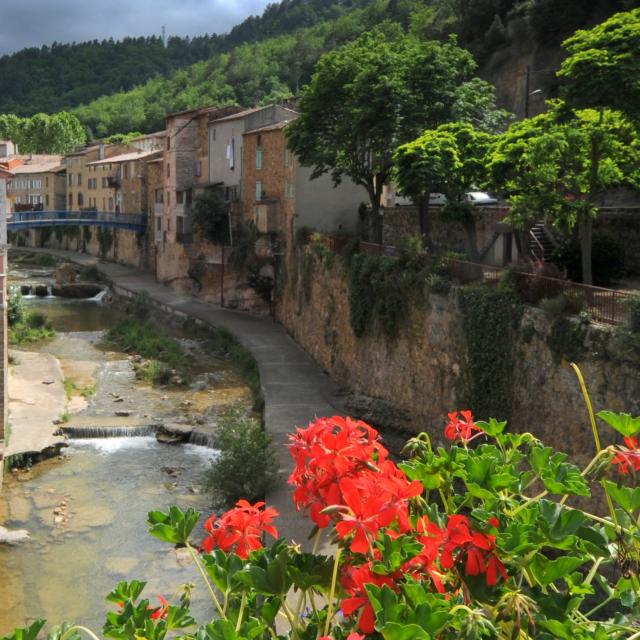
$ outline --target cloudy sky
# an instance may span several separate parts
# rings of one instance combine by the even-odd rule
[[[55,42],[67,42],[143,35],[160,34],[162,26],[166,25],[167,35],[198,35],[206,33],[223,33],[249,15],[261,13],[270,0],[0,0],[0,54],[9,53],[28,46],[38,46]]]

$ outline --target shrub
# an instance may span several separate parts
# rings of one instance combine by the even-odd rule
[[[11,327],[23,322],[25,317],[25,310],[23,298],[19,288],[11,288],[9,294],[8,299],[7,318],[9,326]]]
[[[174,368],[184,365],[186,362],[179,342],[167,333],[167,331],[155,323],[148,321],[143,322],[136,319],[120,320],[106,335],[106,340],[123,352],[133,352],[145,357],[159,360]]]
[[[602,286],[608,285],[614,281],[625,276],[624,255],[620,243],[613,239],[605,236],[594,236],[592,250],[592,263],[594,284]],[[569,279],[576,281],[582,281],[581,251],[576,242],[568,241],[554,251],[553,260],[560,268],[565,270]]]
[[[633,333],[640,334],[640,298],[634,298],[625,302],[626,320],[626,326],[627,330]]]
[[[227,244],[230,240],[229,215],[229,203],[225,200],[217,193],[213,191],[205,191],[195,197],[191,210],[192,224],[194,230],[204,238],[210,242],[218,244]]]
[[[171,383],[173,376],[173,371],[167,364],[154,360],[150,360],[135,366],[136,377],[152,385],[165,386]]]
[[[39,329],[45,327],[47,324],[47,319],[45,315],[41,313],[37,312],[32,312],[27,315],[26,322],[29,327],[33,329]]]
[[[265,494],[274,484],[278,477],[276,458],[271,437],[265,431],[257,419],[244,415],[237,409],[220,418],[214,444],[219,453],[212,461],[211,467],[206,473],[204,484],[215,499],[231,504],[242,498],[254,501],[263,498]]]

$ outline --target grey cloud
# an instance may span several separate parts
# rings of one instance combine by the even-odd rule
[[[128,36],[160,34],[162,26],[166,26],[168,35],[193,36],[208,33],[224,33],[251,14],[260,14],[270,0],[18,0],[0,0],[0,54],[13,52],[25,47],[38,46],[56,41],[61,43],[110,38],[118,39]]]

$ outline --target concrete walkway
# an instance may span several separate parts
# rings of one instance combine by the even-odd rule
[[[215,327],[223,327],[230,331],[238,341],[250,351],[258,364],[265,403],[265,428],[272,435],[278,454],[282,475],[282,483],[267,496],[267,503],[279,510],[278,528],[281,536],[294,540],[308,547],[306,539],[311,528],[309,520],[298,515],[293,504],[291,488],[285,483],[293,464],[285,446],[288,434],[298,426],[305,426],[316,417],[342,413],[335,384],[301,348],[288,335],[281,326],[270,318],[258,317],[198,301],[192,297],[180,294],[154,280],[153,276],[130,267],[111,263],[101,263],[94,257],[79,253],[59,250],[24,249],[27,251],[47,253],[83,265],[94,265],[112,281],[116,293],[131,295],[147,292],[152,302],[168,312],[195,318]]]

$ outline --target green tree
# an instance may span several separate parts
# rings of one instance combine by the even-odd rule
[[[229,203],[214,191],[204,191],[195,198],[191,209],[192,225],[194,230],[207,240],[213,243],[220,244],[228,243],[230,231],[229,226]]]
[[[442,213],[448,219],[460,222],[465,229],[468,252],[473,258],[477,258],[477,245],[472,205],[466,200],[466,193],[486,181],[486,158],[492,139],[491,135],[477,129],[472,124],[459,122],[441,125],[435,129],[426,131],[419,139],[398,148],[394,157],[395,165],[394,177],[402,193],[412,198],[419,208],[422,235],[427,239],[429,231],[429,195],[433,192],[443,192],[449,201]]]
[[[20,118],[12,114],[0,115],[0,137],[11,139],[16,143],[22,153],[61,154],[67,153],[84,144],[86,140],[86,131],[76,116],[66,112],[50,115],[39,113],[30,118]]]
[[[616,14],[609,19],[590,30],[581,30],[563,43],[563,47],[568,51],[569,55],[564,61],[558,74],[566,82],[563,91],[565,100],[574,108],[592,108],[607,107],[624,112],[636,122],[640,122],[640,8]]]
[[[580,242],[583,282],[592,284],[592,230],[604,193],[615,186],[640,186],[640,144],[635,127],[622,114],[608,110],[581,110],[568,117],[561,105],[552,105],[551,112],[517,123],[499,137],[492,151],[489,167],[494,184],[508,196],[512,207],[509,220],[518,228],[523,228],[527,222],[543,216],[564,232],[577,231]]]
[[[459,115],[480,119],[482,110],[488,111],[486,90],[475,93],[464,83],[470,81],[476,65],[469,53],[458,47],[453,39],[445,43],[426,42],[397,33],[389,35],[376,31],[362,35],[356,40],[322,57],[310,84],[303,90],[299,105],[301,116],[288,126],[289,145],[303,164],[314,168],[314,177],[330,172],[336,185],[346,176],[366,190],[370,201],[376,234],[379,241],[381,228],[379,212],[383,185],[389,180],[393,165],[393,155],[399,145],[415,139],[426,129],[433,128]]]

